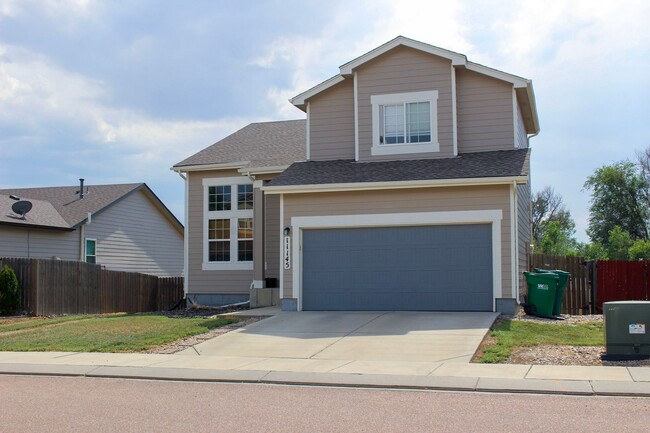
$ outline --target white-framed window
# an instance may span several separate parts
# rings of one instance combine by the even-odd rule
[[[439,152],[439,147],[437,129],[437,108],[438,90],[429,91],[380,95],[371,95],[373,131],[371,155],[388,155],[433,152]]]
[[[213,178],[203,180],[204,195],[204,223],[203,270],[253,270],[253,185],[249,178],[243,177]]]
[[[97,263],[96,242],[96,239],[86,238],[84,248],[85,262],[95,264]]]

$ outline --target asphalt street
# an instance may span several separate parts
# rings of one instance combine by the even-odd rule
[[[578,397],[573,396],[442,392],[347,388],[185,382],[61,377],[0,376],[0,430],[4,433],[31,432],[188,432],[501,432],[647,432],[650,424],[650,398]]]

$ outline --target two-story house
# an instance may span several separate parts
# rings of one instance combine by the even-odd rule
[[[341,66],[337,75],[293,98],[290,103],[306,113],[306,120],[251,124],[172,167],[186,178],[186,294],[194,303],[220,305],[248,300],[255,306],[280,302],[284,310],[351,310],[514,311],[525,292],[521,273],[526,269],[530,230],[529,136],[539,132],[532,81],[468,61],[466,56],[403,37],[399,37]]]

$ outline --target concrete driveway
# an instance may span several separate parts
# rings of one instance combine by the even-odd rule
[[[390,312],[290,312],[277,315],[202,343],[181,353],[185,355],[202,355],[226,357],[239,360],[246,358],[251,362],[246,364],[247,369],[326,371],[354,373],[415,371],[421,374],[427,374],[444,362],[468,363],[498,314],[496,313]]]

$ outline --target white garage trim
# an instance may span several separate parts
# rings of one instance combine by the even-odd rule
[[[298,311],[302,311],[302,229],[329,228],[357,228],[361,227],[400,226],[442,225],[463,224],[491,224],[492,230],[493,296],[493,311],[496,311],[496,299],[502,297],[501,262],[501,222],[503,215],[502,210],[430,212],[350,215],[291,217],[292,249],[293,253],[292,262],[292,297],[297,299]]]

